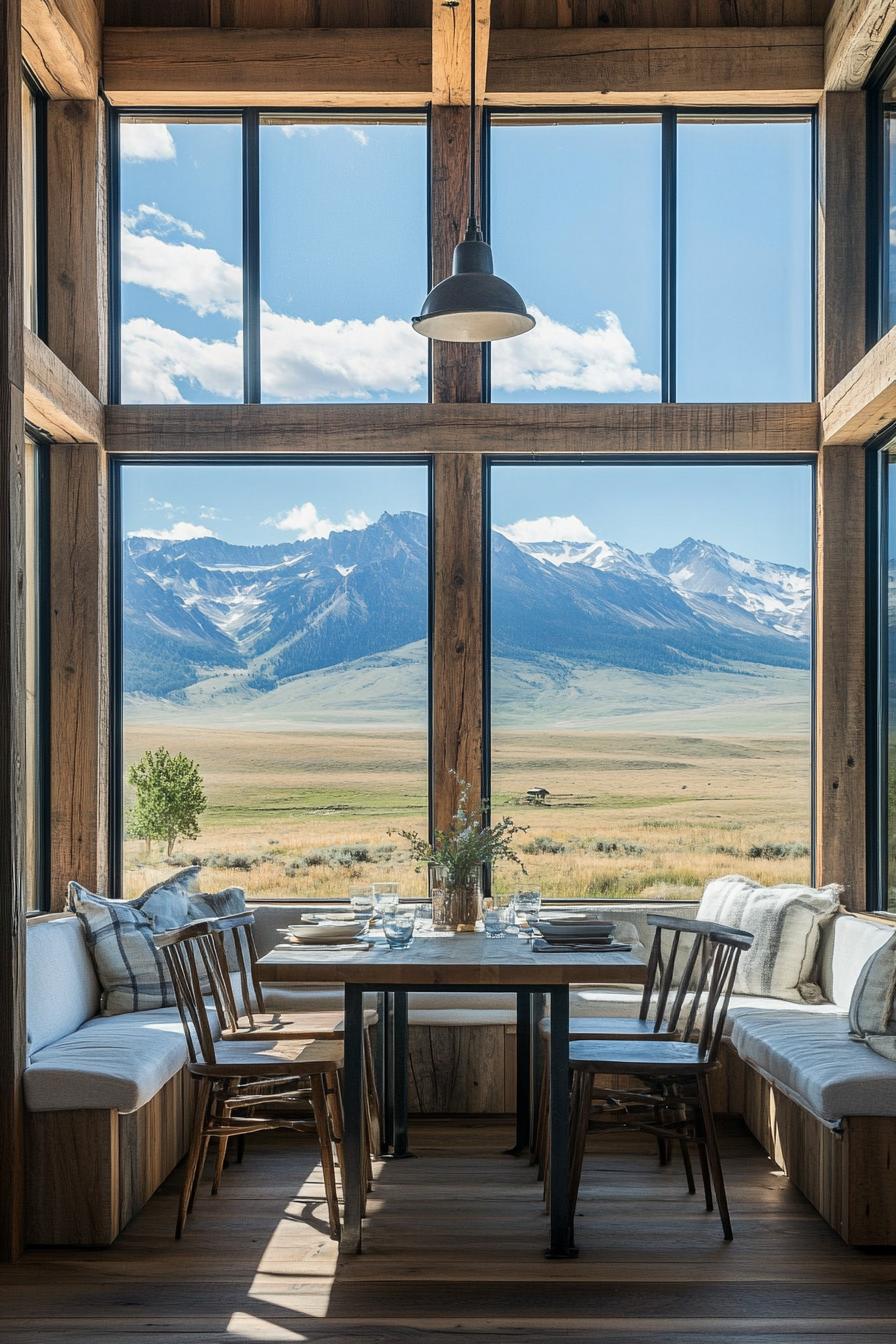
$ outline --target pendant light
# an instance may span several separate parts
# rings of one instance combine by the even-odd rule
[[[469,176],[470,208],[465,238],[454,248],[452,274],[434,287],[426,297],[420,315],[412,319],[413,329],[430,339],[466,343],[492,342],[522,334],[534,328],[535,320],[528,312],[521,296],[510,284],[494,274],[491,246],[485,242],[475,209],[476,189],[476,0],[471,1]]]

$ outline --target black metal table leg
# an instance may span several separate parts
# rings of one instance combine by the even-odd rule
[[[390,1062],[391,1048],[391,997],[389,991],[383,991],[378,994],[378,1015],[376,1067],[376,1079],[382,1115],[380,1152],[382,1156],[389,1153],[393,1139],[392,1126],[391,1069]]]
[[[408,1149],[408,998],[407,991],[395,990],[393,996],[392,1076],[393,1080],[393,1157],[402,1158],[410,1156]]]
[[[531,1137],[532,1057],[532,995],[528,992],[517,991],[516,998],[516,1134],[514,1147],[510,1151],[515,1157],[528,1151]]]
[[[362,1181],[366,1180],[363,1158],[365,1140],[363,1104],[364,1056],[363,1035],[363,994],[360,986],[345,984],[344,993],[345,999],[343,1099],[344,1109],[344,1222],[340,1250],[344,1253],[359,1253],[362,1248]]]
[[[550,1246],[546,1253],[548,1258],[571,1258],[576,1255],[570,1215],[569,1184],[570,1109],[569,1098],[569,986],[557,986],[550,990],[551,1018],[550,1049]]]

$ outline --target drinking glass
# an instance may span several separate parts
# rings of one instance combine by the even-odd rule
[[[376,909],[381,916],[394,911],[398,908],[399,898],[399,887],[397,882],[372,883],[373,897]]]
[[[506,935],[511,917],[512,909],[510,905],[491,905],[483,910],[483,920],[485,933],[487,938],[498,938]]]
[[[408,947],[413,939],[415,927],[416,911],[415,907],[406,907],[383,913],[383,933],[390,948],[397,949]]]
[[[512,899],[516,925],[524,935],[534,931],[529,920],[538,916],[541,904],[541,893],[540,888],[531,888],[524,891],[516,892]]]
[[[372,916],[374,908],[374,898],[372,884],[354,885],[349,887],[349,901],[352,912],[359,917],[368,918]]]

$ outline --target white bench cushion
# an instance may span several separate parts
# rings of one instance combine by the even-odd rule
[[[64,916],[28,919],[26,927],[26,1014],[29,1057],[51,1043],[70,1034],[99,1012],[100,987],[79,921],[73,914]]]
[[[820,986],[825,998],[835,1004],[845,1013],[849,1010],[853,991],[860,973],[868,960],[892,935],[895,926],[881,921],[844,914],[837,917],[823,929],[818,968]]]
[[[740,1057],[778,1085],[781,1090],[827,1123],[835,1124],[847,1116],[896,1116],[896,1064],[877,1055],[865,1045],[850,1039],[848,1019],[843,1013],[811,1013],[805,1010],[769,1011],[742,1009],[737,1013],[732,1033],[732,1043]]]
[[[145,1012],[93,1018],[71,1034],[35,1053],[23,1076],[26,1106],[33,1111],[52,1111],[90,1109],[134,1111],[150,1100],[186,1063],[187,1051],[183,1028],[176,1009],[162,1009]]]

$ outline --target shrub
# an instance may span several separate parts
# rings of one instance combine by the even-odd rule
[[[775,860],[804,858],[809,856],[810,851],[808,846],[800,842],[772,842],[759,845],[750,846],[747,852],[747,857],[753,859]]]
[[[618,841],[611,841],[599,839],[595,839],[586,843],[586,847],[589,851],[611,855],[637,856],[646,853],[645,847],[634,842]]]
[[[214,868],[231,869],[239,871],[249,871],[259,863],[258,858],[242,854],[233,854],[221,852],[208,855],[202,860],[204,866]]]
[[[565,852],[566,848],[565,844],[548,836],[536,836],[522,846],[523,852],[529,854],[557,854]]]

